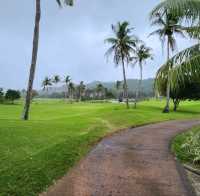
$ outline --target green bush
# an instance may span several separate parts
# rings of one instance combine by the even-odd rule
[[[184,162],[197,165],[198,166],[200,166],[200,127],[196,127],[198,128],[194,128],[190,131],[186,133],[178,135],[175,139],[172,146],[173,150],[179,159]]]
[[[200,132],[194,133],[195,132],[191,132],[186,138],[184,143],[181,146],[182,151],[186,153],[192,162],[195,163],[200,164]]]

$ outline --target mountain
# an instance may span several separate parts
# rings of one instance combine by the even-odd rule
[[[88,84],[87,85],[88,88],[92,88],[91,89],[96,87],[97,85],[97,84],[101,83],[102,85],[108,89],[112,90],[116,89],[116,82],[105,82],[95,81],[93,82],[92,82]],[[144,92],[146,93],[150,93],[153,92],[154,80],[153,78],[148,78],[150,79],[144,79],[142,83],[142,87]],[[135,79],[128,79],[127,82],[129,90],[130,91],[134,91],[138,88],[137,87],[139,80]]]

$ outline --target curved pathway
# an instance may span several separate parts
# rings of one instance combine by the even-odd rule
[[[42,196],[191,196],[195,195],[187,180],[185,173],[181,166],[176,162],[174,157],[170,152],[169,146],[171,140],[175,135],[196,125],[200,125],[200,121],[194,120],[192,121],[174,121],[155,124],[127,130],[105,139],[96,146],[89,154],[86,158],[82,161],[55,185],[50,188],[47,193],[43,193]]]

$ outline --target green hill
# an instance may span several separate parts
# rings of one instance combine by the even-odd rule
[[[117,89],[116,88],[116,82],[107,82],[95,81],[93,82],[92,82],[88,84],[87,83],[87,87],[92,89],[96,87],[99,83],[103,84],[103,86],[111,90]],[[147,79],[143,80],[143,82],[142,87],[144,92],[147,93],[152,93],[153,91],[154,79],[150,78],[151,79]],[[134,79],[129,79],[127,80],[129,91],[131,91],[135,92],[136,88],[137,90],[137,85],[139,81],[140,80]]]

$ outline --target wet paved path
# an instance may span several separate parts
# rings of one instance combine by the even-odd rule
[[[127,130],[123,132],[114,135],[101,141],[89,154],[84,160],[83,160],[54,186],[50,187],[47,193],[42,194],[42,196],[195,196],[185,176],[185,173],[181,166],[176,162],[174,157],[170,152],[169,148],[171,139],[177,134],[194,126],[200,124],[200,121],[194,121],[174,121],[155,124]]]

